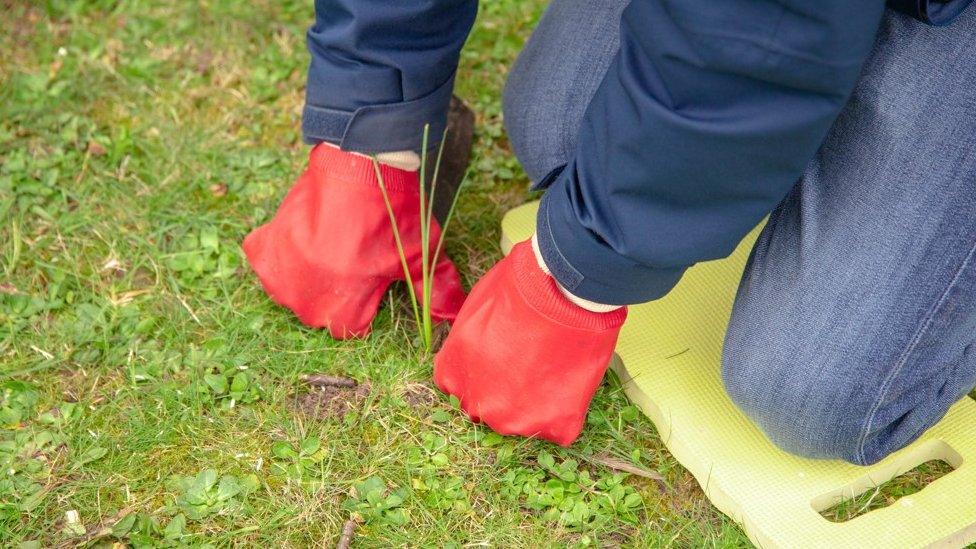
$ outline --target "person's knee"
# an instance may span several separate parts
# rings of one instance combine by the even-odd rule
[[[511,72],[503,92],[502,104],[504,123],[512,149],[531,181],[538,183],[554,169],[564,164],[567,160],[561,137],[562,128],[565,122],[559,112],[560,106],[547,91],[545,83],[524,63],[516,63]]]
[[[727,343],[723,360],[722,376],[727,393],[732,400],[766,435],[778,447],[792,454],[810,458],[837,459],[862,464],[866,461],[862,453],[864,425],[874,403],[869,393],[842,373],[845,368],[850,372],[850,364],[832,357],[822,357],[815,362],[809,357],[788,358],[789,353],[770,352],[770,346],[753,346],[741,349],[734,340]]]
[[[917,331],[912,324],[881,332],[885,337],[841,337],[823,327],[839,324],[818,318],[814,311],[803,306],[787,307],[766,295],[740,290],[723,349],[722,377],[729,397],[777,446],[790,453],[813,458],[839,459],[861,465],[872,464],[915,441],[976,385],[976,343],[972,336],[976,315],[966,314],[959,319],[953,318],[946,330],[933,330],[915,341],[914,352],[904,353],[905,340]]]
[[[861,465],[873,464],[913,442],[945,415],[951,405],[971,390],[976,381],[976,359],[968,349],[945,357],[924,355],[913,357],[898,370],[912,375],[888,377],[891,367],[869,368],[871,354],[849,349],[834,352],[803,352],[803,337],[797,334],[780,338],[781,344],[769,338],[765,345],[745,344],[749,339],[730,334],[724,350],[722,374],[726,390],[732,401],[781,449],[799,456],[824,459],[838,459]]]

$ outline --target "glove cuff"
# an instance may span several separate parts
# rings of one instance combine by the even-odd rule
[[[310,154],[308,170],[317,176],[326,177],[332,181],[353,184],[367,184],[379,186],[378,180],[372,158],[356,153],[344,151],[334,145],[323,142],[313,148]],[[415,171],[409,171],[396,168],[380,163],[379,167],[385,187],[389,192],[410,192],[419,193],[419,174]]]
[[[576,328],[597,331],[616,329],[622,325],[627,315],[627,307],[621,307],[610,312],[600,313],[587,310],[573,303],[561,292],[555,279],[543,271],[539,266],[530,243],[526,241],[515,246],[511,252],[512,270],[514,274],[515,284],[522,298],[529,306],[553,321]]]

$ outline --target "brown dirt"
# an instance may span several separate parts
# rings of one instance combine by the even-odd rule
[[[294,410],[309,417],[322,420],[333,419],[342,419],[349,412],[361,406],[370,393],[371,384],[367,381],[350,388],[327,386],[313,389],[308,392],[296,395],[292,399],[291,404]]]
[[[61,390],[64,402],[77,403],[91,396],[95,388],[92,383],[96,380],[90,378],[84,369],[70,368],[59,371],[60,377],[60,381],[57,385]]]
[[[433,329],[432,350],[435,354],[440,349],[446,339],[449,332],[449,326],[446,322],[436,323]]]
[[[608,534],[602,541],[601,548],[604,549],[615,549],[627,546],[629,541],[631,541],[637,532],[636,528],[630,525],[623,525],[618,529]]]
[[[676,482],[673,483],[672,499],[670,497],[670,504],[673,511],[677,513],[684,513],[691,512],[707,500],[705,495],[698,483],[689,472],[684,471]]]
[[[437,397],[432,387],[424,383],[410,383],[405,389],[402,396],[408,405],[412,410],[421,410],[429,408],[437,401]]]

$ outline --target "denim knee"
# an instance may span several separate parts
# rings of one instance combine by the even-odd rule
[[[838,459],[860,465],[873,464],[914,441],[944,416],[953,403],[966,396],[976,383],[976,345],[924,344],[915,352],[903,357],[900,364],[870,364],[872,358],[884,355],[891,345],[883,338],[855,345],[837,345],[834,352],[829,352],[829,346],[806,344],[817,337],[810,326],[797,326],[798,330],[767,331],[759,338],[756,331],[749,332],[734,320],[726,339],[723,355],[722,377],[728,396],[779,448],[805,458]]]
[[[805,457],[827,459],[840,459],[859,464],[858,448],[863,421],[872,405],[870,399],[853,385],[830,381],[838,378],[829,374],[842,366],[836,361],[826,357],[817,364],[805,364],[805,369],[819,375],[791,375],[793,361],[764,354],[766,349],[745,349],[738,346],[736,340],[726,343],[723,359],[722,377],[727,393],[732,400],[767,436],[775,445],[790,453]]]
[[[970,81],[972,63],[936,55],[955,44],[969,46],[975,20],[971,17],[951,31],[932,36],[902,18],[892,17],[883,22],[879,38],[883,44],[866,64],[858,85],[803,177],[770,217],[743,275],[726,338],[722,376],[731,399],[778,445],[791,452],[814,458],[836,458],[859,464],[874,463],[918,438],[976,385],[976,223],[976,168],[968,147],[948,148],[928,135],[973,135],[973,117],[967,116],[975,96]]]
[[[561,134],[564,130],[559,106],[546,95],[551,84],[537,74],[527,62],[517,62],[513,67],[503,92],[502,103],[504,123],[512,149],[532,183],[539,183],[553,170],[569,161],[571,152]]]
[[[503,109],[505,124],[513,151],[534,183],[539,183],[552,171],[568,163],[576,152],[579,129],[585,112],[619,48],[620,17],[630,0],[563,0],[550,3],[535,30],[511,69],[503,95]]]

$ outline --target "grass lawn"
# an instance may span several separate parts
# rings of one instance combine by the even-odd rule
[[[0,32],[0,457],[0,546],[124,545],[135,546],[200,545],[333,546],[352,514],[362,518],[353,546],[748,546],[736,525],[712,508],[688,473],[666,452],[651,423],[627,402],[614,378],[608,380],[594,402],[583,438],[571,448],[497,436],[469,422],[430,384],[431,358],[422,352],[402,286],[390,294],[367,340],[341,342],[301,326],[289,312],[271,304],[242,260],[239,244],[248,230],[268,219],[304,164],[307,152],[298,135],[306,64],[304,30],[312,19],[312,1],[5,0]],[[474,158],[447,244],[470,286],[498,257],[499,221],[504,211],[529,199],[526,179],[510,151],[502,128],[500,94],[506,73],[546,3],[541,0],[485,1],[463,56],[456,92],[478,113]],[[360,382],[357,388],[310,391],[303,374],[344,375]],[[613,458],[659,474],[661,481],[621,474],[606,465]]]
[[[688,473],[666,453],[651,424],[629,405],[613,379],[598,393],[584,438],[568,451],[543,443],[499,437],[467,422],[445,397],[430,389],[431,357],[422,354],[403,287],[392,292],[367,340],[340,342],[306,327],[269,301],[242,260],[239,244],[248,230],[269,218],[307,159],[299,128],[307,54],[303,34],[312,17],[311,1],[3,1],[6,14],[0,26],[0,354],[3,401],[0,443],[0,538],[5,544],[37,539],[43,545],[122,542],[132,545],[334,545],[353,511],[365,519],[355,536],[355,546],[487,544],[506,547],[564,545],[747,545],[739,529],[709,505]],[[470,286],[498,258],[499,216],[531,197],[502,130],[500,95],[506,72],[541,12],[543,0],[486,2],[464,53],[456,92],[478,113],[475,157],[447,244]],[[301,375],[313,373],[348,376],[362,383],[357,389],[312,393]],[[663,483],[617,472],[598,462],[609,455],[663,475]]]

